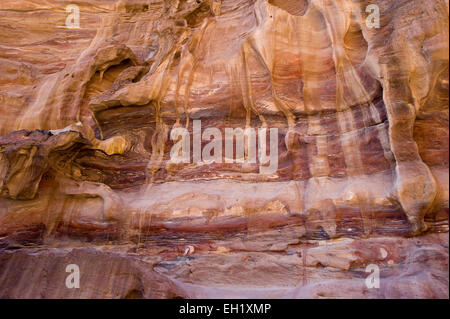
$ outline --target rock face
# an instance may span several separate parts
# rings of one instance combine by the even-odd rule
[[[443,0],[195,0],[94,0],[85,2],[25,0],[2,0],[0,4],[0,241],[0,298],[448,298],[449,121],[449,3]],[[258,135],[258,156],[253,162],[250,135],[246,135],[242,163],[227,157],[227,129],[267,131],[267,140]],[[177,129],[187,133],[187,162],[173,162],[173,151],[181,138],[172,134]],[[215,162],[205,161],[211,131],[225,141],[213,151],[225,155]],[[79,265],[80,288],[66,287],[66,266]],[[270,151],[276,148],[276,169],[264,174],[266,165],[259,154]],[[379,27],[372,26],[370,4],[379,8]],[[379,274],[380,282],[374,289],[368,280]],[[70,23],[77,21],[77,7],[80,11],[79,27]],[[238,154],[238,140],[231,140]],[[196,155],[203,150],[203,161]]]

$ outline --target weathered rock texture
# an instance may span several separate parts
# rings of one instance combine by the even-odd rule
[[[200,298],[225,297],[321,298],[448,298],[448,223],[449,15],[448,0],[164,0],[100,0],[82,1],[1,0],[0,11],[0,297],[7,298],[117,298]],[[194,119],[201,119],[203,128],[279,128],[279,168],[273,175],[259,175],[259,164],[171,164],[169,131],[179,126],[192,130]],[[66,265],[78,264],[81,272],[81,288],[65,288]],[[81,11],[80,29],[66,28],[67,4],[77,3]],[[365,283],[367,264],[380,266],[380,289],[368,289]],[[380,28],[368,29],[366,7],[372,3],[380,6]]]

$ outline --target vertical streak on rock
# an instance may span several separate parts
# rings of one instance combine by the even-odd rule
[[[264,116],[259,112],[254,103],[252,84],[252,75],[248,65],[248,54],[251,49],[248,44],[246,40],[243,44],[242,48],[244,56],[245,66],[246,93],[249,105],[251,111],[253,111],[258,117],[262,123],[262,127],[267,127],[267,124]]]
[[[174,124],[174,128],[179,124],[180,120],[180,116],[178,108],[179,91],[182,78],[183,74],[183,54],[181,54],[181,60],[178,65],[177,67],[176,84],[174,102],[174,109],[176,117],[176,123]]]
[[[298,51],[300,58],[300,66],[303,77],[303,82],[302,93],[304,105],[304,111],[306,119],[302,124],[302,126],[296,135],[298,137],[294,144],[290,145],[288,148],[293,157],[301,156],[305,156],[304,162],[307,163],[308,174],[307,179],[313,174],[311,168],[312,160],[310,160],[310,152],[307,151],[310,149],[305,137],[313,130],[319,128],[318,126],[313,124],[313,117],[309,114],[316,106],[320,108],[320,99],[318,99],[317,89],[314,85],[310,87],[310,84],[314,82],[314,77],[307,66],[317,64],[317,56],[313,55],[307,57],[307,54],[301,48],[302,39],[308,43],[314,42],[315,38],[311,32],[306,32],[306,28],[304,26],[303,19],[299,18],[294,18],[295,37],[297,44]],[[298,167],[294,160],[294,170],[298,171],[302,170],[302,167]],[[298,154],[294,156],[294,149],[298,149],[296,153]],[[305,152],[300,152],[301,149],[305,149]]]
[[[329,176],[330,172],[328,160],[328,153],[327,136],[317,136],[316,139],[316,144],[317,154],[315,158],[312,162],[314,163],[314,169],[316,173],[315,177],[316,176]]]
[[[152,176],[150,181],[154,182],[157,172],[161,167],[163,162],[166,144],[169,132],[169,127],[165,124],[161,114],[161,102],[163,101],[171,82],[170,77],[170,72],[172,64],[173,63],[176,51],[175,51],[167,58],[168,60],[165,64],[160,81],[157,83],[157,94],[153,103],[155,110],[155,131],[152,137],[152,153],[150,161],[146,170],[150,170]]]
[[[395,161],[392,154],[389,137],[388,130],[388,124],[385,122],[381,123],[383,124],[377,125],[376,130],[377,128],[377,135],[383,150],[384,157],[389,163],[392,169]]]
[[[370,197],[370,192],[366,191],[365,191],[360,194],[357,195],[357,198],[360,209],[360,213],[362,221],[364,235],[369,236],[373,229],[372,220],[372,210],[370,206],[371,196]]]
[[[240,60],[237,66],[235,64],[234,72],[236,80],[239,85],[242,96],[244,109],[246,114],[245,121],[245,127],[251,127],[251,115],[252,115],[249,98],[249,89],[247,85],[248,84],[247,79],[247,63],[245,54],[244,47],[242,46],[239,53],[240,57]],[[242,69],[242,74],[241,72]]]
[[[48,200],[47,212],[44,213],[43,220],[46,230],[45,229],[44,239],[51,239],[54,234],[53,233],[56,229],[58,225],[62,220],[64,215],[67,204],[65,195],[63,200],[58,200],[58,198],[61,194],[59,192],[55,192],[50,194]],[[56,180],[57,190],[60,186],[58,181]]]
[[[307,260],[306,256],[307,252],[307,248],[306,247],[302,249],[302,271],[303,269],[302,278],[302,285],[305,286],[306,286],[308,282],[307,277]]]
[[[199,62],[194,59],[193,64],[188,77],[188,81],[186,84],[184,94],[184,106],[186,121],[185,126],[187,130],[189,128],[190,120],[189,110],[190,90],[195,77],[195,72],[198,66],[199,66]]]
[[[250,46],[255,53],[258,60],[265,70],[270,77],[270,82],[272,95],[274,103],[278,110],[280,110],[284,115],[286,119],[289,130],[295,130],[295,116],[288,108],[281,99],[278,98],[274,84],[273,73],[273,66],[274,62],[273,60],[270,68],[268,64],[271,61],[267,62],[266,61],[263,56],[256,46],[253,39],[249,38],[248,42]],[[275,38],[276,40],[275,32],[273,32],[273,51],[276,52]]]
[[[342,147],[347,168],[347,175],[352,176],[361,174],[363,165],[359,151],[359,142],[352,112],[346,102],[345,98],[346,92],[345,93],[346,76],[347,70],[353,68],[350,64],[343,48],[343,40],[345,31],[348,29],[349,25],[346,8],[336,8],[337,4],[333,2],[324,0],[316,2],[321,6],[319,8],[325,19],[329,36],[332,42],[333,50],[333,58],[335,63],[337,88],[336,97],[336,104],[338,125],[342,134]]]

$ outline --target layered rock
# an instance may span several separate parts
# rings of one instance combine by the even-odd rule
[[[0,41],[0,190],[0,297],[186,297],[277,297],[282,298],[341,297],[395,298],[400,297],[439,298],[448,296],[448,1],[406,1],[324,0],[276,1],[254,0],[154,1],[148,0],[92,1],[80,5],[80,30],[65,27],[67,1],[4,1],[0,5],[0,29],[5,36]],[[196,120],[201,120],[202,129],[217,128],[224,137],[226,128],[278,128],[278,170],[260,175],[262,163],[196,163],[194,157],[187,163],[173,163],[170,152],[175,142],[169,133],[176,128],[185,128],[192,137]],[[78,263],[85,276],[78,291],[65,288],[65,264]],[[373,263],[381,268],[381,289],[367,289],[365,267]],[[371,3],[380,7],[380,28],[368,28],[366,8]],[[104,264],[106,272],[97,276],[94,271]],[[21,284],[35,281],[32,290]]]

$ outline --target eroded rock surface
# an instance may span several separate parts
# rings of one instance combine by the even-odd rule
[[[93,0],[80,3],[80,29],[66,27],[68,1],[4,0],[0,4],[0,276],[0,298],[213,298],[217,297],[324,298],[448,298],[448,257],[449,137],[448,0],[340,0],[195,0]],[[193,137],[195,120],[201,120],[202,130],[215,128],[225,137],[225,128],[278,128],[278,166],[274,173],[261,174],[261,162],[248,163],[172,163],[172,129],[185,128]],[[65,286],[67,264],[80,265],[81,287],[73,291]],[[366,7],[375,3],[380,9],[380,28],[368,28]],[[380,288],[369,289],[366,284],[370,264],[380,268]]]

